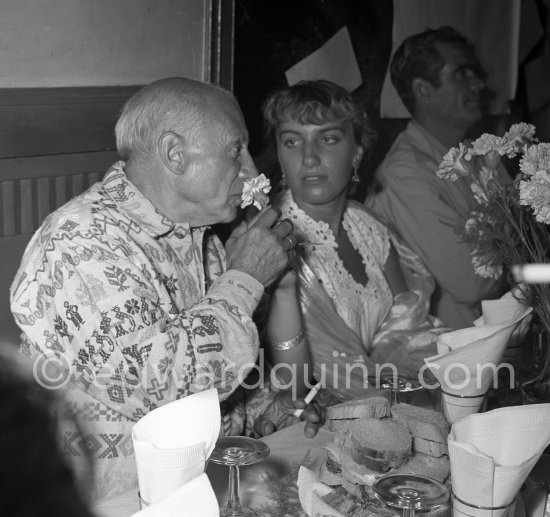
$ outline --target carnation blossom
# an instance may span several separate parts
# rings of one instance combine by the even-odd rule
[[[507,155],[509,157],[514,157],[517,153],[517,148],[514,142],[509,141],[503,137],[499,137],[491,134],[485,133],[473,142],[468,154],[471,156],[475,155],[486,156],[492,153],[496,153],[501,156]]]
[[[492,278],[496,280],[500,278],[503,273],[503,268],[501,263],[490,260],[490,259],[495,257],[490,257],[485,253],[483,253],[479,250],[475,249],[471,251],[473,269],[477,275],[486,278]]]
[[[460,177],[467,177],[471,172],[471,166],[468,162],[469,158],[467,156],[468,150],[463,143],[460,143],[458,148],[456,147],[451,148],[444,156],[437,173],[438,178],[447,179],[451,181],[456,181]]]
[[[550,290],[547,283],[534,283],[527,285],[511,274],[518,264],[550,264],[550,143],[539,143],[535,136],[535,127],[530,124],[520,123],[512,126],[502,138],[487,134],[476,140],[463,158],[472,168],[467,180],[470,184],[475,201],[464,219],[464,226],[455,226],[459,241],[469,247],[471,261],[475,274],[483,278],[508,281],[513,293],[517,293],[525,303],[533,307],[535,316],[533,328],[537,333],[550,335]],[[548,354],[538,376],[523,385],[539,383],[546,390],[550,390],[550,354]],[[453,167],[459,153],[455,152],[446,156],[440,166],[444,171],[437,176],[447,179],[456,179],[458,175]],[[501,167],[496,168],[503,155],[511,157],[520,154],[519,170],[513,171],[519,165],[514,161],[506,165],[513,177],[512,183],[500,177]]]
[[[522,122],[515,124],[514,123],[502,138],[506,140],[513,144],[522,149],[527,145],[537,142],[535,135],[536,129],[534,125]]]
[[[263,173],[258,176],[244,181],[241,208],[244,208],[252,204],[259,210],[261,210],[267,205],[268,199],[267,195],[271,189],[270,181]]]
[[[437,177],[454,181],[460,176],[467,176],[477,207],[468,213],[463,227],[455,229],[463,242],[469,244],[472,264],[477,275],[487,278],[499,278],[505,269],[521,263],[549,263],[548,250],[550,246],[550,202],[550,143],[539,143],[535,137],[535,127],[530,124],[521,123],[514,125],[501,137],[485,133],[467,147],[462,145],[449,151],[442,160]],[[520,170],[512,183],[501,181],[499,164],[502,156],[514,157],[517,153],[523,155],[519,164]],[[537,310],[544,314],[550,331],[550,294],[537,294],[544,303],[536,303]]]
[[[530,179],[520,181],[519,185],[520,205],[529,206],[533,209],[536,221],[546,224],[550,224],[550,176],[549,171],[539,170],[532,175]]]
[[[520,169],[522,173],[528,176],[532,176],[539,171],[550,171],[550,143],[540,143],[526,148],[526,149],[522,158],[520,161]]]

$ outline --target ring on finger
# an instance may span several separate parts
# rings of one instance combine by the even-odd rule
[[[284,241],[288,243],[288,250],[286,251],[289,251],[293,249],[297,243],[297,240],[291,233],[284,238]]]

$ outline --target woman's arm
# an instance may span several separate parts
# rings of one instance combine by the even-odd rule
[[[399,258],[396,250],[391,242],[388,257],[384,266],[384,271],[386,278],[394,296],[407,290],[407,286],[405,280],[399,261]]]
[[[296,282],[297,278],[294,270],[290,270],[282,277],[274,291],[271,298],[267,328],[268,342],[266,346],[266,352],[270,363],[275,371],[277,377],[286,389],[292,387],[297,397],[302,397],[308,392],[308,386],[313,368],[299,303]]]

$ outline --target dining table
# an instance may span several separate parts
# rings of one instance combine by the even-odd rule
[[[269,508],[276,506],[281,495],[281,487],[286,486],[285,482],[286,478],[294,486],[294,493],[285,497],[294,496],[298,505],[298,494],[295,483],[298,470],[301,464],[314,464],[322,451],[323,446],[331,441],[335,435],[322,427],[314,438],[307,438],[304,434],[304,422],[298,422],[261,439],[269,446],[270,453],[267,458],[256,464],[240,467],[240,498],[242,506],[258,509],[265,509],[265,514],[269,514]],[[92,508],[96,517],[129,517],[139,511],[138,486],[107,498],[96,501]],[[228,467],[209,462],[206,471],[218,500],[220,507],[226,506],[228,494]]]
[[[334,433],[329,431],[326,425],[319,430],[315,437],[307,438],[304,434],[304,422],[300,422],[261,438],[270,448],[269,457],[255,464],[240,467],[240,488],[239,493],[242,506],[255,509],[263,516],[282,515],[277,508],[282,504],[291,508],[291,516],[307,515],[301,511],[296,483],[299,467],[305,465],[311,468],[318,466],[324,447],[334,439]],[[133,488],[99,500],[91,507],[95,517],[129,517],[139,511],[138,485]],[[228,485],[229,467],[208,461],[206,471],[221,509],[225,506],[228,498]],[[519,493],[513,517],[526,517],[525,507],[523,499]],[[440,511],[433,514],[439,517],[451,515],[450,500]],[[396,509],[395,515],[401,515]]]

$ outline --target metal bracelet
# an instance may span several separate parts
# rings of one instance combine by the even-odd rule
[[[279,351],[284,351],[289,350],[295,348],[298,344],[304,340],[305,334],[305,330],[302,328],[297,336],[288,341],[276,342],[271,342],[270,344],[273,349]]]

